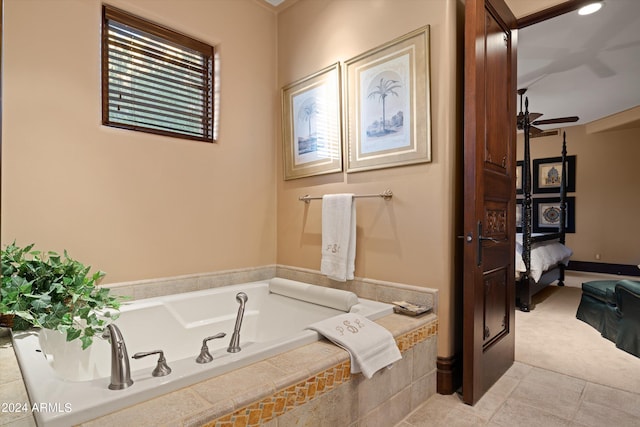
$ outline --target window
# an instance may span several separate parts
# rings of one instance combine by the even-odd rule
[[[213,85],[213,69],[214,47],[109,6],[103,6],[102,53],[102,120],[104,125],[164,135],[210,142],[214,142]]]

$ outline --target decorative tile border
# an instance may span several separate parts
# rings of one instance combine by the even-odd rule
[[[332,390],[338,386],[351,380],[350,359],[323,371],[305,380],[277,392],[273,395],[266,397],[258,402],[241,408],[229,414],[212,421],[203,426],[207,427],[249,427],[258,426],[271,420]],[[396,343],[403,354],[417,344],[437,335],[438,323],[437,319],[429,323],[402,335],[396,338]]]
[[[438,322],[439,321],[435,320],[427,324],[408,333],[402,335],[396,338],[396,342],[400,351],[404,352],[410,349],[419,343],[433,336],[437,335],[438,329]]]
[[[333,389],[351,378],[350,369],[350,361],[348,360],[316,375],[280,391],[253,404],[239,409],[232,413],[206,424],[205,427],[223,427],[258,426],[303,404]]]

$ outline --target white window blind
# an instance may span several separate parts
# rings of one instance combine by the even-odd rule
[[[102,63],[102,84],[103,124],[121,128],[211,142],[213,141],[213,67],[214,47],[109,6],[103,6]]]

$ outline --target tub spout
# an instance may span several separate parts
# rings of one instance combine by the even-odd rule
[[[127,350],[123,337],[118,327],[114,324],[109,324],[103,334],[103,338],[109,339],[111,346],[111,382],[108,387],[110,390],[119,390],[124,389],[134,384],[131,375],[129,361]]]
[[[243,292],[239,292],[236,296],[236,301],[240,304],[237,315],[234,329],[229,346],[227,349],[227,352],[234,353],[238,352],[242,349],[239,344],[240,340],[240,331],[242,323],[244,312],[246,302],[248,299],[247,295]]]

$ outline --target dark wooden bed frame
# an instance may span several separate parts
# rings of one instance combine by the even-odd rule
[[[523,190],[524,197],[522,210],[522,256],[526,271],[521,273],[516,280],[516,302],[521,311],[529,312],[532,304],[532,296],[550,284],[557,280],[559,286],[564,286],[565,265],[561,263],[544,272],[537,282],[530,276],[531,262],[531,251],[534,244],[540,242],[556,240],[563,244],[565,243],[566,205],[566,133],[563,133],[562,158],[562,170],[560,188],[560,224],[558,232],[535,236],[532,236],[532,209],[531,180],[532,170],[530,152],[530,129],[531,125],[528,108],[528,100],[526,98],[523,128],[524,134]]]

